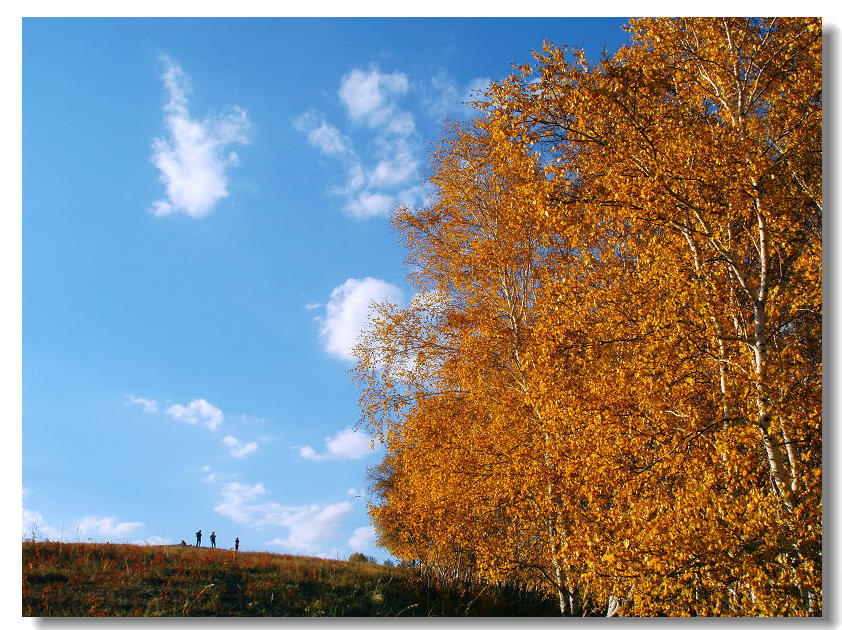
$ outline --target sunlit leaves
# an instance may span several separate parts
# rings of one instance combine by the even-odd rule
[[[821,32],[816,19],[633,20],[633,44],[597,65],[550,45],[508,80],[492,86],[478,123],[450,129],[431,161],[436,202],[428,208],[400,210],[394,217],[419,289],[437,296],[437,309],[421,300],[402,310],[384,304],[357,352],[363,419],[386,440],[391,473],[371,511],[382,537],[393,552],[439,570],[529,584],[558,595],[564,613],[603,613],[618,602],[620,614],[720,615],[821,614],[821,459],[822,333]]]

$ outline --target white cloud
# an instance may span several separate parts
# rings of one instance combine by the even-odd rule
[[[355,198],[348,201],[343,208],[344,212],[351,217],[359,219],[365,219],[377,216],[388,216],[389,212],[397,203],[394,197],[380,193],[372,193],[368,191],[363,191]]]
[[[222,411],[204,399],[197,399],[190,402],[188,406],[177,404],[170,406],[165,412],[175,419],[190,424],[197,424],[201,422],[208,428],[215,431],[223,422],[224,417]]]
[[[217,202],[229,195],[227,169],[238,163],[238,155],[228,149],[229,145],[246,144],[250,141],[251,123],[245,111],[237,105],[226,112],[200,120],[192,118],[188,108],[189,78],[173,60],[166,56],[162,56],[165,72],[162,78],[170,99],[164,107],[167,137],[156,137],[153,141],[152,163],[160,170],[159,178],[166,188],[166,199],[153,203],[153,214],[160,216],[181,212],[193,218],[202,218],[212,211]]]
[[[415,176],[418,166],[418,162],[406,140],[400,139],[380,147],[379,152],[383,157],[373,168],[368,176],[368,187],[390,188],[401,185]]]
[[[306,134],[309,143],[327,155],[336,155],[350,153],[349,140],[341,135],[338,129],[320,118],[313,112],[307,112],[297,118],[294,122],[294,128]]]
[[[326,450],[322,453],[318,453],[310,446],[299,447],[299,454],[302,458],[317,462],[328,461],[354,460],[363,458],[372,453],[371,437],[364,433],[348,428],[340,431],[333,437],[325,438]]]
[[[398,287],[376,278],[367,277],[362,279],[349,278],[341,285],[332,290],[324,318],[316,318],[321,324],[320,335],[325,351],[335,358],[352,361],[353,357],[352,350],[363,327],[367,325],[370,305],[372,301],[389,301],[400,303],[403,298],[402,292]]]
[[[261,506],[253,502],[264,495],[266,491],[261,483],[253,485],[243,484],[239,482],[231,482],[223,485],[220,491],[222,498],[222,503],[214,507],[214,511],[227,516],[236,522],[245,524],[253,522],[260,517]]]
[[[229,454],[236,458],[243,458],[250,454],[255,452],[258,448],[257,442],[242,443],[239,440],[232,436],[229,435],[224,437],[221,441],[224,445],[230,449]]]
[[[30,539],[34,536],[36,540],[50,539],[54,541],[59,540],[64,538],[61,531],[47,524],[40,513],[29,510],[24,507],[22,509],[22,538]]]
[[[432,114],[437,115],[447,114],[462,110],[463,104],[461,99],[462,95],[455,81],[444,68],[440,68],[436,74],[429,80],[429,90],[430,94],[425,99],[425,104]]]
[[[130,394],[127,394],[128,402],[127,404],[138,405],[142,407],[145,413],[154,413],[158,411],[158,403],[154,400],[148,399],[140,397],[136,397]]]
[[[311,447],[306,446],[302,447],[299,447],[299,454],[306,459],[316,459],[317,455],[316,451]]]
[[[151,536],[144,539],[138,539],[131,542],[130,544],[139,545],[168,545],[173,543],[172,539],[162,537],[158,536]]]
[[[77,528],[80,534],[84,536],[95,537],[104,537],[110,539],[122,539],[138,530],[143,528],[144,524],[140,522],[117,522],[116,518],[112,517],[105,517],[87,516],[79,521]]]
[[[414,117],[408,112],[401,110],[396,110],[393,113],[385,128],[387,131],[399,136],[407,136],[415,132],[415,126]]]
[[[324,552],[318,552],[316,555],[317,557],[328,560],[341,560],[341,555],[340,551],[337,547],[333,547],[330,551]]]
[[[320,126],[308,132],[308,138],[311,143],[326,153],[341,153],[347,151],[347,147],[337,129],[323,121]]]
[[[431,184],[427,183],[409,187],[393,194],[375,193],[365,190],[348,200],[342,209],[345,214],[353,218],[363,220],[379,216],[388,216],[392,209],[401,204],[405,204],[411,207],[416,206],[423,206],[427,204],[428,198],[433,190]]]
[[[351,194],[363,187],[367,181],[368,177],[360,162],[353,162],[348,166],[347,173],[347,185],[343,188],[336,188],[335,190],[340,194]]]
[[[350,515],[352,508],[350,502],[340,502],[322,507],[317,505],[287,508],[279,517],[277,523],[288,529],[288,535],[284,538],[276,538],[268,543],[279,545],[291,551],[313,553],[320,549],[326,540],[338,533],[340,524]]]
[[[399,107],[399,100],[409,94],[410,82],[403,72],[382,73],[377,69],[364,70],[356,67],[343,77],[338,92],[339,97],[353,122],[367,124],[374,132],[366,149],[357,153],[354,149],[352,139],[313,111],[301,115],[294,122],[294,127],[306,135],[309,143],[339,161],[345,174],[345,184],[330,187],[331,192],[345,199],[341,209],[346,215],[359,220],[387,216],[392,208],[401,202],[412,203],[415,199],[406,197],[405,192],[413,190],[412,183],[419,180],[419,169],[421,144],[412,112]]]
[[[461,85],[442,67],[435,75],[431,77],[428,84],[424,86],[424,96],[422,101],[428,113],[435,117],[447,116],[459,119],[465,119],[476,115],[477,113],[469,104],[479,98],[478,90],[484,90],[492,81],[488,78],[474,78],[467,83]]]
[[[240,524],[258,527],[280,527],[286,529],[286,536],[273,539],[268,544],[279,545],[293,552],[314,553],[323,548],[325,541],[338,532],[341,524],[350,513],[352,508],[348,501],[325,505],[293,506],[261,501],[266,492],[262,484],[249,485],[236,482],[232,482],[223,485],[220,491],[222,502],[214,508],[216,512],[229,517]]]
[[[145,527],[142,522],[120,522],[114,517],[99,517],[90,515],[84,517],[73,525],[69,531],[79,537],[83,536],[91,539],[111,541],[124,540],[128,536]],[[64,541],[68,539],[67,529],[63,523],[61,529],[47,524],[41,514],[22,506],[22,538],[30,539],[34,536],[38,540]]]
[[[398,72],[384,74],[375,69],[367,72],[356,68],[343,77],[338,93],[341,100],[346,107],[351,118],[355,121],[364,121],[373,126],[379,126],[390,122],[396,114],[396,107],[392,98],[406,93],[409,87],[409,83],[405,74]],[[403,123],[399,124],[399,128],[406,128],[406,122],[402,112],[398,112],[404,119]]]
[[[376,532],[373,526],[365,526],[356,529],[348,541],[348,545],[352,551],[363,552],[369,549],[373,546],[376,539]]]
[[[201,471],[206,474],[201,480],[206,483],[212,483],[222,481],[232,480],[237,477],[237,473],[222,473],[212,470],[210,466],[204,466]]]
[[[403,190],[397,195],[401,202],[411,207],[417,206],[426,207],[431,203],[434,190],[431,183],[427,182],[425,183],[416,185]]]
[[[249,416],[245,414],[240,414],[237,418],[239,421],[245,424],[261,423],[265,423],[266,419],[261,417],[255,416]]]

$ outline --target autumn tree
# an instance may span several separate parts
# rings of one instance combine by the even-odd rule
[[[390,527],[423,543],[440,566],[468,556],[479,574],[490,580],[530,580],[558,596],[562,613],[748,615],[821,613],[821,23],[810,19],[632,20],[630,45],[593,66],[581,54],[546,45],[535,70],[528,66],[490,89],[477,125],[454,128],[433,157],[434,200],[428,208],[399,210],[393,220],[409,253],[419,297],[405,309],[382,305],[358,350],[363,416],[386,443],[396,482],[371,510],[381,533]]]
[[[492,580],[547,581],[555,590],[563,610],[569,608],[570,588],[557,561],[558,542],[551,511],[535,520],[536,502],[555,507],[557,491],[545,475],[522,475],[524,468],[553,468],[547,449],[550,437],[540,425],[540,415],[523,400],[529,388],[520,355],[531,342],[528,315],[538,281],[535,275],[546,253],[532,222],[532,212],[516,216],[511,211],[529,199],[542,204],[547,184],[533,155],[497,164],[491,160],[490,135],[472,127],[457,127],[434,158],[438,201],[419,211],[404,210],[394,217],[403,234],[421,294],[405,309],[381,305],[373,330],[360,346],[358,372],[365,384],[363,415],[389,444],[401,489],[374,512],[383,527],[400,528],[394,518],[410,523],[414,533],[403,528],[405,538],[413,537],[422,562],[441,566],[443,557],[455,557],[460,569],[470,559],[470,569]],[[401,503],[411,493],[411,507]],[[489,434],[500,438],[489,445]]]

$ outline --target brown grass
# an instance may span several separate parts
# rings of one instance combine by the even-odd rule
[[[44,542],[23,542],[22,615],[39,617],[140,616],[460,616],[545,616],[558,614],[556,603],[503,589],[474,585],[428,586],[417,569],[307,557],[177,546],[146,546]]]

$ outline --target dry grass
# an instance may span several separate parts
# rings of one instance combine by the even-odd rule
[[[177,546],[146,546],[44,542],[23,542],[22,615],[39,617],[144,616],[465,616],[547,616],[558,614],[555,603],[478,586],[428,587],[417,570],[359,562],[348,562],[307,557]]]

